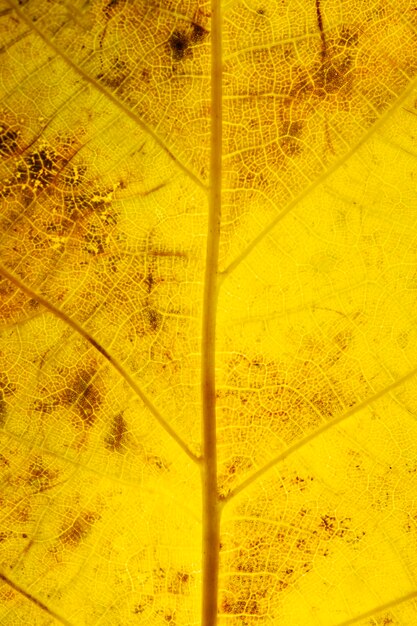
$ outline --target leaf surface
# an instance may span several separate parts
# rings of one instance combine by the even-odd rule
[[[417,14],[410,0],[288,0],[200,2],[193,0],[0,0],[0,425],[0,623],[7,625],[290,626],[412,626],[417,616],[416,250]]]

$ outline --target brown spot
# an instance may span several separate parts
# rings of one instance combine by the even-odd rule
[[[4,396],[3,390],[0,387],[0,426],[4,426],[6,419],[7,409],[7,405]]]
[[[65,407],[74,407],[77,411],[79,416],[86,427],[91,427],[95,422],[102,400],[101,394],[98,389],[96,384],[91,381],[97,371],[95,365],[88,368],[83,368],[78,371],[69,385],[59,396],[59,399]]]
[[[334,535],[335,533],[335,529],[336,519],[334,516],[326,515],[321,517],[321,522],[319,525],[319,527],[324,529],[326,533],[330,535]]]
[[[27,505],[18,506],[13,512],[13,517],[16,521],[24,523],[29,521],[31,516],[31,508],[29,504],[25,504]]]
[[[302,152],[302,145],[300,141],[301,133],[302,135],[303,123],[300,121],[296,121],[292,122],[284,122],[281,130],[280,145],[285,155],[292,157],[298,155]]]
[[[0,426],[4,425],[7,413],[7,403],[6,399],[13,394],[15,390],[15,386],[10,383],[8,378],[5,373],[0,373]]]
[[[242,613],[245,605],[244,601],[235,601],[231,598],[226,597],[222,600],[221,607],[221,612],[229,614],[235,614]]]
[[[176,29],[171,35],[168,40],[169,46],[171,50],[172,56],[174,61],[179,61],[183,60],[187,53],[187,51],[190,45],[190,40],[186,34]]]
[[[84,177],[87,170],[86,166],[76,165],[72,165],[66,168],[62,177],[62,181],[64,185],[72,188],[78,186],[84,182]]]
[[[151,273],[149,273],[146,277],[144,281],[147,288],[147,292],[150,293],[154,287],[155,281]]]
[[[105,74],[101,73],[97,75],[97,79],[103,84],[113,89],[116,89],[121,86],[128,76],[130,71],[129,66],[125,62],[118,59],[115,59],[112,64],[109,72]]]
[[[4,455],[0,453],[0,466],[7,467],[11,466],[9,461]]]
[[[177,572],[177,576],[180,582],[182,583],[186,583],[189,581],[190,577],[190,575],[186,573],[182,572],[178,571],[180,572]]]
[[[143,82],[148,83],[150,82],[150,73],[149,69],[145,68],[143,68],[140,74],[143,81]]]
[[[107,15],[105,16],[110,17],[112,15],[114,11],[120,3],[124,4],[124,0],[110,0],[103,9],[103,12]]]
[[[167,586],[168,592],[177,595],[183,595],[189,592],[189,588],[190,576],[188,573],[181,571],[171,572],[170,573]]]
[[[197,43],[203,41],[208,34],[208,31],[200,25],[196,23],[192,22],[192,31],[191,38],[190,38],[193,43]]]
[[[4,125],[0,122],[0,155],[6,157],[10,156],[15,153],[18,147],[17,142],[18,137],[18,133],[9,127]]]
[[[59,474],[58,470],[51,470],[44,467],[42,457],[36,457],[29,467],[28,472],[29,474],[28,483],[35,492],[36,493],[40,493],[48,490],[52,488]]]
[[[91,531],[93,524],[100,519],[100,515],[90,511],[84,511],[77,516],[70,524],[63,524],[61,533],[59,538],[62,543],[71,548],[76,548],[82,540],[86,538]]]
[[[162,323],[162,316],[159,312],[152,308],[148,308],[146,309],[145,310],[145,314],[149,325],[152,331],[155,332],[159,329]]]
[[[183,258],[187,258],[188,255],[185,252],[169,250],[151,250],[148,252],[149,256],[162,257],[172,257]]]
[[[316,10],[318,27],[320,32],[321,42],[321,54],[323,62],[326,56],[327,48],[325,35],[323,25],[323,21],[322,17],[320,0],[316,0]]]
[[[352,31],[348,26],[343,26],[340,33],[339,42],[339,46],[344,47],[348,47],[357,46],[359,37],[357,31]]]
[[[84,250],[92,255],[101,255],[105,252],[106,246],[106,242],[100,234],[88,232],[84,237],[85,243]]]
[[[155,455],[147,455],[146,457],[146,461],[151,465],[155,466],[158,470],[166,471],[170,468],[168,462],[159,456]]]
[[[114,452],[120,452],[125,451],[125,445],[127,433],[127,424],[121,412],[113,418],[113,421],[111,431],[109,435],[105,440],[105,444],[106,448]]]

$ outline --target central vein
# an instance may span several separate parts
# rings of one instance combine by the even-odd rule
[[[216,313],[218,289],[218,261],[221,208],[222,122],[221,9],[219,0],[212,0],[211,57],[211,138],[208,228],[204,293],[202,337],[202,363],[203,447],[202,479],[203,497],[203,569],[202,626],[215,626],[217,622],[217,608],[219,553],[220,504],[218,496],[217,481],[216,415],[215,364],[215,345]]]

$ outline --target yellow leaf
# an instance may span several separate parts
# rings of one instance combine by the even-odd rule
[[[211,0],[0,0],[0,194],[1,200],[0,257],[0,622],[5,625],[242,626],[410,626],[417,623],[416,264],[417,11],[411,0]]]

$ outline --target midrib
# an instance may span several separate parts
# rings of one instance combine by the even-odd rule
[[[218,583],[220,505],[217,486],[216,410],[215,369],[215,345],[216,313],[218,289],[218,260],[221,207],[221,169],[222,147],[222,87],[221,16],[220,0],[212,0],[211,7],[212,14],[211,29],[211,137],[208,228],[204,290],[202,338],[202,378],[203,432],[202,488],[203,492],[203,570],[202,593],[202,626],[215,626],[217,622],[217,605]]]

